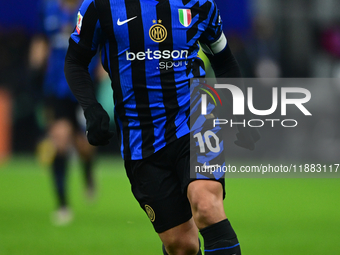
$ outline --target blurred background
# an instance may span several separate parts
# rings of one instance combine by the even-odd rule
[[[77,170],[70,172],[70,195],[76,217],[74,222],[66,228],[53,228],[47,214],[53,210],[52,190],[46,168],[37,161],[36,150],[45,133],[44,129],[42,87],[44,72],[33,74],[30,57],[32,41],[41,33],[40,7],[38,0],[22,0],[10,1],[0,0],[1,5],[0,12],[0,255],[23,254],[160,254],[160,243],[149,222],[129,192],[129,183],[125,176],[117,142],[114,138],[110,145],[98,148],[96,165],[99,194],[95,204],[89,206],[83,200],[81,177]],[[241,67],[244,78],[340,78],[340,0],[215,0],[220,10],[229,44]],[[244,241],[244,254],[318,254],[323,253],[340,254],[340,248],[337,239],[340,227],[339,202],[340,187],[338,179],[279,179],[265,180],[235,179],[228,181],[228,211],[239,231],[239,235]],[[256,163],[266,160],[289,163],[293,160],[305,163],[339,163],[340,141],[340,108],[337,103],[340,92],[339,86],[315,87],[314,91],[324,99],[313,102],[313,109],[323,109],[326,101],[325,115],[321,110],[322,121],[311,122],[306,121],[292,136],[281,130],[261,130],[263,138],[259,143],[258,150],[252,153],[231,146],[227,151],[230,161],[235,164]],[[98,97],[107,110],[112,106],[112,93],[106,76],[98,69],[95,74]],[[258,102],[272,90],[270,86],[262,86],[258,92]],[[305,134],[312,134],[318,138],[316,143],[310,143],[310,136]],[[76,159],[72,164],[72,169],[79,169]],[[139,251],[130,246],[136,241]],[[212,75],[207,62],[207,73]]]

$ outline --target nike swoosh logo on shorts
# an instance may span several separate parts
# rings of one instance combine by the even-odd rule
[[[120,26],[138,17],[136,16],[134,17],[133,17],[129,19],[122,21],[121,22],[119,18],[117,21],[117,25]]]

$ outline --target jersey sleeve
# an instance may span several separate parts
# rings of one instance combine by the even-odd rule
[[[101,34],[102,34],[97,11],[95,5],[94,0],[84,0],[78,12],[76,26],[74,31],[71,35],[70,40],[70,45],[78,45],[83,51],[92,52],[96,52],[98,48],[101,41]]]
[[[206,22],[207,22],[205,31],[203,32],[199,41],[201,46],[204,53],[212,55],[216,54],[222,51],[226,48],[227,44],[227,40],[224,34],[222,29],[223,23],[220,14],[219,10],[216,4],[213,0],[211,0],[212,5],[211,6]]]

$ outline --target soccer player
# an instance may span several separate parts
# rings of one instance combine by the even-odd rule
[[[240,247],[237,237],[225,213],[223,205],[224,191],[224,178],[211,180],[190,178],[190,123],[190,78],[203,77],[205,73],[203,63],[197,55],[200,43],[210,60],[217,77],[240,77],[240,70],[229,48],[226,37],[222,31],[222,23],[217,6],[213,0],[85,0],[78,13],[78,19],[75,31],[71,35],[64,71],[70,87],[83,109],[87,124],[87,137],[90,144],[97,145],[105,145],[113,135],[109,128],[109,118],[107,113],[97,101],[87,67],[99,47],[101,49],[102,63],[111,78],[115,104],[115,118],[122,155],[134,195],[141,207],[147,214],[162,242],[164,254],[201,254],[198,238],[198,229],[204,238],[205,254],[241,254]],[[237,144],[250,149],[254,149],[254,144],[259,138],[241,130]]]
[[[69,34],[73,31],[77,12],[81,2],[77,0],[46,0],[41,2],[41,19],[42,29],[41,34],[37,35],[32,41],[30,51],[30,68],[32,74],[42,72],[44,72],[43,90],[44,104],[44,113],[47,131],[47,139],[40,143],[39,148],[39,152],[45,161],[50,161],[52,170],[52,174],[57,200],[57,209],[53,216],[53,223],[60,225],[66,224],[72,220],[72,215],[69,205],[67,190],[67,164],[70,153],[71,146],[74,146],[77,150],[82,162],[86,187],[86,193],[91,199],[94,194],[93,163],[94,147],[88,144],[85,134],[84,127],[82,128],[77,116],[77,109],[80,108],[78,103],[69,88],[64,75],[64,63],[68,45]]]

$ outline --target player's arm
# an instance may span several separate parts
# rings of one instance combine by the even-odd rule
[[[241,78],[241,72],[238,64],[229,47],[228,42],[222,30],[222,22],[217,7],[213,3],[211,11],[210,22],[207,26],[207,28],[200,38],[200,44],[203,51],[208,58],[214,71],[216,78]],[[236,134],[237,138],[235,144],[239,146],[250,150],[254,150],[255,144],[260,138],[260,134],[256,128],[251,128],[247,126],[237,125],[239,133]],[[235,85],[239,87],[243,91],[245,91],[243,83],[241,79],[234,79]],[[251,114],[247,112],[243,118],[246,119],[251,119]],[[228,98],[231,95],[227,95]]]
[[[109,131],[109,122],[110,120],[108,114],[98,102],[95,95],[94,84],[88,71],[88,67],[93,57],[96,53],[99,43],[98,30],[100,30],[97,11],[92,0],[85,0],[82,5],[78,14],[77,25],[69,40],[69,46],[65,60],[64,73],[71,90],[83,109],[86,120],[87,137],[90,144],[95,145],[105,145],[109,143],[109,139],[113,136],[113,133]]]
[[[215,2],[211,0],[208,0],[207,3],[210,3],[209,7],[204,10],[206,12],[206,18],[202,24],[204,27],[204,31],[199,38],[199,42],[202,50],[208,58],[214,71],[217,78],[237,78],[241,77],[240,68],[229,47],[227,39],[223,32],[223,23],[218,9]]]
[[[210,44],[201,43],[202,50],[208,58],[214,71],[216,78],[241,78],[241,72],[238,64],[230,49],[225,36],[223,32],[222,32],[218,39],[214,42]]]
[[[94,104],[98,103],[95,94],[94,84],[92,80],[89,72],[88,67],[92,59],[96,52],[81,47],[80,45],[76,44],[72,38],[70,38],[69,43],[67,54],[65,60],[64,71],[67,81],[72,92],[82,107],[84,111],[90,106]]]
[[[216,78],[241,78],[241,72],[239,66],[228,45],[223,32],[222,33],[219,40],[208,46],[204,45],[202,49],[205,53],[209,59],[212,67],[215,73]],[[235,144],[241,147],[251,150],[255,150],[255,143],[260,139],[260,135],[257,128],[245,127],[241,125],[237,125],[239,131],[236,135],[237,139],[235,142]],[[243,91],[245,90],[242,79],[234,79],[234,83]],[[245,116],[240,116],[246,120],[246,121],[252,118],[250,113],[246,112]]]

